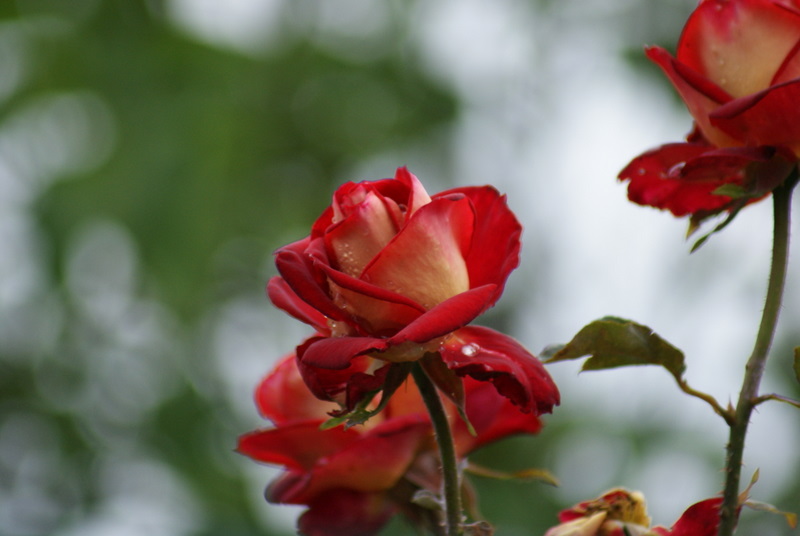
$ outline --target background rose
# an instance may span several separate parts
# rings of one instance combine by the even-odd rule
[[[509,274],[518,264],[521,227],[501,195],[490,186],[459,188],[429,196],[415,176],[400,167],[394,179],[345,184],[334,193],[333,202],[314,223],[309,237],[277,250],[276,264],[281,276],[271,279],[267,289],[272,302],[293,316],[315,327],[318,333],[296,348],[304,378],[317,396],[338,401],[350,409],[363,397],[379,388],[390,371],[388,364],[421,360],[437,385],[456,401],[460,387],[449,370],[490,382],[524,411],[549,412],[558,401],[558,391],[539,361],[509,337],[488,329],[463,327],[497,301]]]
[[[759,198],[773,189],[785,179],[800,154],[800,53],[800,13],[795,2],[764,0],[704,0],[693,13],[682,32],[675,58],[659,46],[647,48],[647,56],[661,67],[681,96],[695,121],[695,129],[684,143],[668,144],[643,154],[631,162],[620,174],[620,179],[630,181],[628,193],[631,201],[669,210],[677,216],[689,214],[705,216],[731,207],[735,197]]]
[[[398,389],[383,412],[364,425],[323,430],[319,428],[335,405],[315,399],[304,385],[294,355],[281,361],[256,389],[256,403],[262,415],[274,423],[274,428],[252,432],[239,438],[239,451],[259,461],[282,466],[287,470],[268,486],[266,496],[270,502],[308,505],[308,509],[299,522],[300,533],[312,536],[365,536],[377,533],[393,514],[403,512],[418,523],[430,518],[430,512],[410,503],[416,490],[425,489],[438,494],[440,487],[438,451],[422,400],[412,380]],[[540,431],[541,423],[535,415],[521,413],[486,383],[466,380],[465,409],[476,434],[471,434],[451,403],[447,405],[458,457],[462,459],[479,447],[515,434],[531,434]]]

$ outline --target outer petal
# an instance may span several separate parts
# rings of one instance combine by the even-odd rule
[[[239,438],[238,451],[260,462],[281,465],[293,470],[308,471],[323,457],[337,453],[359,439],[360,433],[353,429],[335,428],[323,431],[319,429],[323,420],[313,420],[300,422],[271,429],[256,431],[244,435]]]
[[[714,111],[710,116],[710,121],[714,126],[749,145],[766,145],[785,146],[791,149],[796,155],[800,157],[800,105],[800,79],[795,79],[749,96],[732,101]]]
[[[362,280],[405,296],[429,309],[445,300],[470,288],[470,282],[464,257],[469,247],[475,218],[469,199],[462,197],[457,199],[439,198],[420,208],[412,215],[407,224],[364,270]]]
[[[418,318],[388,340],[393,346],[407,342],[424,343],[448,334],[466,325],[489,307],[491,298],[496,292],[496,286],[491,284],[475,288],[457,295],[441,303]]]
[[[496,284],[497,288],[490,301],[490,305],[494,304],[503,292],[505,283],[511,271],[519,265],[520,239],[522,226],[508,207],[505,195],[500,195],[493,187],[485,186],[454,189],[437,195],[436,197],[459,193],[470,199],[475,211],[475,226],[469,251],[466,257],[467,269],[469,273],[470,286],[474,288],[486,284]]]
[[[713,149],[706,144],[692,143],[675,143],[665,145],[645,153],[634,159],[619,175],[621,180],[629,180],[628,196],[631,201],[640,204],[668,210],[676,216],[682,216],[702,211],[717,211],[723,209],[730,201],[730,197],[714,195],[713,191],[723,184],[731,182],[740,183],[742,179],[741,170],[735,171],[730,170],[730,176],[714,181],[690,181],[682,180],[679,174],[672,172]]]
[[[460,418],[455,420],[454,429],[458,454],[464,456],[485,445],[513,435],[522,434],[535,434],[541,430],[542,424],[538,417],[533,413],[523,413],[507,398],[500,395],[494,387],[488,383],[475,380],[471,378],[465,378],[466,400],[465,408],[468,419],[473,426],[477,435],[473,437]]]
[[[309,340],[297,349],[298,356],[304,364],[324,369],[340,370],[348,368],[355,357],[369,352],[385,350],[387,346],[386,339],[366,337],[321,337]]]
[[[261,414],[279,426],[292,422],[300,421],[325,419],[328,413],[338,408],[334,404],[317,399],[308,389],[297,367],[297,361],[294,355],[290,355],[282,360],[270,374],[262,380],[255,393],[256,404]]]
[[[665,50],[659,47],[650,47],[646,51],[648,57],[660,66],[678,92],[706,138],[716,146],[721,147],[740,145],[740,142],[712,126],[707,116],[720,105],[730,101],[733,98],[713,82],[691,68],[676,60]]]
[[[277,276],[270,279],[267,285],[267,293],[269,298],[275,306],[283,310],[293,317],[301,321],[314,327],[319,331],[324,332],[328,331],[327,319],[323,314],[303,300],[295,293],[283,278]]]
[[[310,256],[294,247],[288,246],[279,250],[276,255],[276,266],[286,283],[292,290],[298,298],[327,317],[336,320],[344,320],[345,316],[329,297],[326,291],[326,282],[314,268],[314,264]],[[298,308],[285,309],[291,314],[297,312]],[[300,242],[310,246],[311,241],[307,239]]]
[[[468,326],[455,333],[440,350],[441,357],[449,367],[461,376],[471,376],[478,380],[492,382],[499,393],[508,398],[524,412],[549,413],[560,400],[558,389],[541,363],[518,343],[511,338],[488,328]]]
[[[298,531],[305,536],[373,536],[378,534],[380,530],[396,512],[396,506],[385,494],[377,493],[363,493],[342,489],[328,492],[311,502],[308,509],[300,518],[298,522]]]
[[[312,469],[306,486],[292,490],[282,496],[281,501],[300,504],[307,504],[323,493],[333,489],[342,488],[363,492],[375,492],[387,490],[394,486],[405,473],[422,446],[428,444],[432,439],[431,425],[424,415],[408,415],[382,423],[369,431],[358,440],[320,460]],[[325,435],[331,429],[319,432]]]
[[[653,532],[662,536],[716,536],[720,520],[720,514],[719,510],[723,499],[717,497],[699,502],[691,506],[684,512],[679,520],[673,525],[671,529],[667,530],[662,527],[654,527]]]

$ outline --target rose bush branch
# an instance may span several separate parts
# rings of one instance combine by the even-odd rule
[[[746,365],[746,370],[736,409],[735,420],[731,427],[729,440],[719,536],[732,536],[737,523],[738,498],[745,440],[752,411],[758,403],[758,392],[776,327],[783,296],[789,249],[789,226],[792,193],[798,179],[798,174],[796,168],[789,180],[773,192],[774,218],[773,249],[768,287],[762,318],[753,351]]]

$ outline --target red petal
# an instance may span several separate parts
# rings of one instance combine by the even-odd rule
[[[317,266],[329,277],[331,282],[335,284],[331,289],[346,310],[363,325],[368,332],[376,334],[391,333],[396,331],[416,318],[427,309],[408,297],[388,289],[360,280],[338,271],[328,266],[321,264]]]
[[[508,398],[524,412],[549,413],[560,400],[558,389],[540,361],[513,339],[488,328],[469,326],[457,331],[440,350],[443,359],[448,366],[461,376],[470,376],[481,381],[490,381],[500,394]]]
[[[305,487],[292,489],[292,496],[285,492],[280,501],[302,504],[308,504],[321,494],[333,489],[341,488],[364,492],[373,492],[384,491],[392,488],[405,473],[423,445],[432,441],[432,430],[429,422],[424,415],[409,415],[381,423],[358,439],[318,461],[311,470]],[[339,428],[322,431],[323,435]]]
[[[712,126],[707,115],[722,104],[732,100],[731,96],[713,82],[705,77],[697,71],[675,59],[665,49],[658,47],[650,47],[646,51],[648,57],[660,66],[678,92],[706,138],[718,147],[738,145],[737,141]]]
[[[411,216],[406,225],[364,270],[361,279],[379,287],[398,293],[429,309],[445,300],[470,288],[470,281],[464,257],[469,248],[475,218],[469,199],[460,196],[456,198],[438,198],[421,207]]]
[[[347,401],[351,398],[350,391],[350,384],[358,377],[362,375],[367,376],[366,371],[372,367],[374,360],[370,357],[362,355],[351,359],[350,366],[343,369],[327,369],[312,366],[300,360],[296,360],[300,373],[306,385],[313,395],[321,400],[334,401],[349,408],[353,406]],[[365,382],[356,382],[361,386]],[[372,375],[377,375],[381,368]]]
[[[262,380],[255,393],[256,404],[261,414],[277,425],[281,425],[296,421],[325,419],[330,411],[337,409],[336,405],[319,399],[311,393],[297,367],[297,360],[293,354],[282,360],[267,377]]]
[[[681,178],[677,170],[693,160],[715,149],[705,144],[689,143],[676,143],[665,145],[645,153],[636,158],[619,174],[620,180],[629,180],[628,196],[631,201],[643,205],[669,210],[677,217],[698,212],[723,210],[731,198],[715,195],[712,192],[721,185],[730,182],[740,183],[742,179],[741,173],[732,173],[729,177],[721,178],[717,181],[688,181]]]
[[[397,507],[386,494],[356,492],[348,490],[335,490],[322,495],[310,504],[308,509],[300,518],[298,522],[298,532],[306,536],[376,536],[396,511]]]
[[[466,260],[471,288],[489,284],[497,285],[494,296],[490,300],[490,305],[494,304],[503,292],[505,283],[511,271],[519,265],[520,238],[522,227],[507,205],[506,196],[500,194],[491,186],[459,188],[438,194],[433,198],[458,193],[465,195],[472,203],[475,213],[475,224],[470,247]]]
[[[298,348],[297,354],[304,364],[324,369],[342,370],[350,366],[351,360],[357,356],[373,351],[379,351],[387,349],[387,340],[368,337],[327,337],[310,339]]]
[[[401,167],[396,170],[395,180],[405,186],[408,192],[407,199],[404,203],[407,205],[406,220],[421,207],[431,202],[431,198],[415,175],[409,172],[406,167]],[[400,201],[396,197],[395,200]]]
[[[669,531],[661,527],[656,527],[652,530],[661,536],[716,536],[720,520],[720,507],[722,502],[722,498],[712,498],[697,503],[691,506],[683,513],[681,517],[672,527]]]
[[[238,451],[260,462],[280,465],[295,470],[310,470],[322,457],[337,453],[355,441],[359,439],[360,433],[353,429],[335,428],[326,431],[320,430],[321,419],[290,424],[276,428],[251,432],[239,437]]]
[[[320,279],[319,274],[314,270],[311,258],[303,252],[298,251],[293,247],[288,246],[277,252],[275,261],[279,272],[284,279],[286,283],[299,298],[324,315],[335,320],[343,320],[344,316],[342,312],[333,302],[328,295],[325,286],[325,281]],[[310,244],[307,238],[303,243]],[[287,310],[291,315],[293,311]]]
[[[792,51],[800,37],[800,17],[798,13],[772,0],[704,0],[690,16],[683,31],[677,50],[678,60],[723,88],[732,96],[739,97],[754,93],[768,87],[781,69],[785,70],[784,60]]]
[[[714,126],[749,145],[764,145],[785,146],[791,149],[796,155],[800,155],[800,83],[800,79],[795,79],[749,96],[738,99],[718,108],[710,116],[711,122]]]
[[[507,398],[499,394],[493,386],[486,382],[465,378],[466,398],[466,413],[477,434],[474,438],[466,429],[461,420],[456,421],[456,429],[465,428],[461,433],[456,432],[456,441],[459,454],[465,456],[472,451],[492,442],[517,434],[535,434],[541,430],[542,424],[536,413],[524,413]]]
[[[327,319],[323,314],[303,300],[295,293],[284,279],[276,276],[270,279],[267,286],[267,294],[272,303],[277,307],[283,310],[293,317],[316,328],[323,333],[328,331]]]
[[[391,345],[397,345],[405,342],[424,343],[448,334],[466,325],[488,308],[496,289],[495,285],[485,285],[454,296],[422,315],[388,340]]]

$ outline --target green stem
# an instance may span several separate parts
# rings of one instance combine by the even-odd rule
[[[433,383],[419,364],[415,363],[412,374],[426,406],[432,422],[441,457],[444,493],[446,528],[446,536],[460,536],[463,531],[462,522],[461,487],[460,476],[453,438],[448,420],[440,397]]]
[[[738,516],[740,480],[746,435],[752,411],[758,401],[759,386],[773,339],[783,295],[788,256],[790,212],[792,191],[798,180],[797,167],[787,181],[773,192],[774,217],[773,248],[768,288],[760,326],[752,353],[746,365],[745,374],[729,436],[721,517],[718,536],[732,536],[736,527]]]

